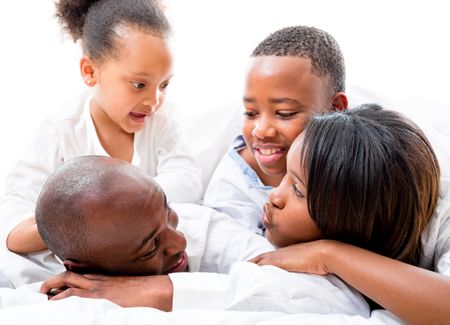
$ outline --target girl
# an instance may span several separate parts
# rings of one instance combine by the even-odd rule
[[[7,239],[7,248],[18,253],[27,253],[46,248],[36,230],[34,216],[17,225],[22,220],[33,215],[37,195],[48,175],[66,160],[81,155],[105,155],[129,161],[156,179],[171,202],[190,202],[199,199],[201,191],[200,171],[195,160],[186,150],[186,146],[182,144],[178,127],[174,122],[159,112],[172,76],[172,55],[169,42],[170,26],[158,2],[149,0],[124,0],[77,1],[63,0],[56,3],[57,15],[62,25],[76,41],[81,40],[83,55],[80,61],[80,70],[83,81],[92,91],[66,106],[63,112],[44,122],[27,157],[19,162],[6,179],[7,191],[0,203],[2,239]]]
[[[273,252],[260,255],[251,261],[261,265],[272,264],[291,271],[319,274],[335,274],[375,302],[408,322],[422,324],[445,323],[449,316],[450,282],[447,277],[416,267],[424,250],[420,239],[435,210],[439,195],[439,166],[431,146],[418,127],[395,112],[383,110],[378,105],[364,105],[357,109],[314,117],[304,132],[296,139],[288,156],[287,173],[279,187],[272,191],[264,208],[263,222],[266,227],[266,237],[278,247],[285,247]]]

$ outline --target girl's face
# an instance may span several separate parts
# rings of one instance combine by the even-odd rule
[[[306,242],[316,240],[321,238],[321,232],[310,216],[307,203],[306,180],[306,176],[301,163],[300,154],[303,142],[303,135],[300,135],[293,143],[287,157],[287,172],[278,188],[273,189],[269,196],[269,200],[264,207],[263,223],[266,228],[265,235],[270,242],[278,247],[282,247],[302,242]]]
[[[93,116],[100,115],[101,119],[113,124],[128,133],[133,133],[143,128],[147,119],[162,105],[172,74],[172,56],[168,39],[155,36],[149,33],[130,28],[118,28],[119,39],[117,42],[118,54],[117,58],[112,58],[93,66],[95,85],[94,99],[91,105],[91,112]]]
[[[286,172],[286,159],[289,148],[294,140],[304,128],[310,115],[319,111],[332,108],[332,100],[325,82],[311,71],[310,59],[295,57],[262,56],[252,58],[248,72],[244,97],[245,113],[244,123],[242,133],[248,148],[253,155],[259,167],[264,174],[272,176],[278,175],[282,177]]]

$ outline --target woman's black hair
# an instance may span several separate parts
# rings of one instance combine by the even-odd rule
[[[116,29],[119,26],[133,27],[153,34],[160,37],[166,37],[170,32],[170,25],[159,2],[155,0],[95,0],[91,1],[81,0],[61,0],[56,3],[56,15],[62,25],[72,37],[74,41],[81,39],[84,53],[88,55],[93,59],[99,61],[109,57],[115,57],[117,54],[117,40],[119,36]]]
[[[436,157],[428,141],[422,131],[412,122],[397,112],[386,110],[375,104],[365,104],[356,108],[341,112],[334,112],[313,117],[305,132],[301,157],[307,180],[308,206],[310,214],[322,232],[324,238],[333,239],[352,244],[407,263],[417,265],[421,254],[420,236],[432,215],[438,200],[440,171]]]

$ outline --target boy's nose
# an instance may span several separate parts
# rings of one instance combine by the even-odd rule
[[[257,138],[260,139],[275,137],[276,133],[276,128],[266,119],[260,119],[260,120],[256,122],[252,131],[252,135]]]

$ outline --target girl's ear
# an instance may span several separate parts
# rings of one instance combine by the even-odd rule
[[[335,110],[339,111],[346,110],[348,107],[348,101],[347,97],[344,92],[339,92],[335,94],[332,100],[332,106],[334,109]]]
[[[93,62],[92,63],[92,59],[85,55],[80,59],[80,71],[83,79],[85,83],[88,87],[93,87],[96,83],[96,74],[95,72],[96,68]]]
[[[88,264],[80,262],[76,260],[72,259],[67,259],[63,261],[63,265],[64,265],[67,271],[77,272],[78,273],[83,271],[84,270],[88,269]]]

